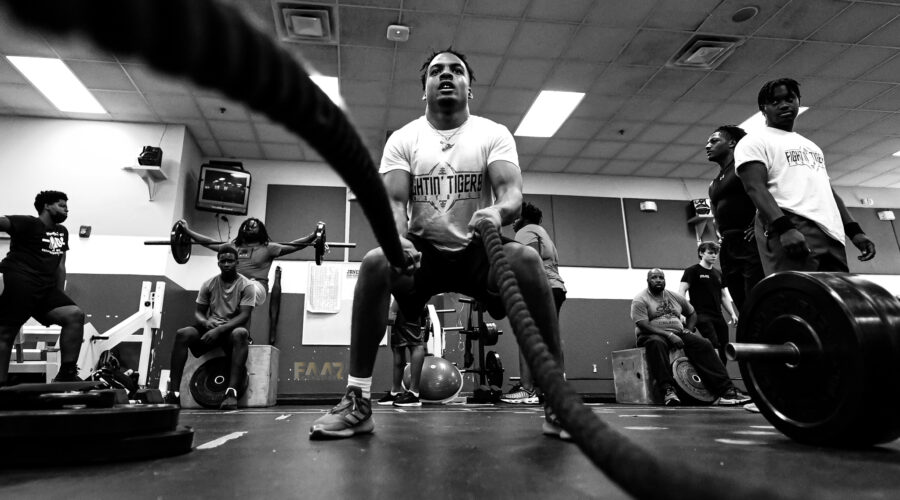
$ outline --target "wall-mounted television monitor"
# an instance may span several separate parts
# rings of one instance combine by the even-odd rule
[[[243,170],[241,164],[237,162],[211,162],[201,166],[196,203],[196,209],[226,214],[247,215],[251,182],[251,174]]]

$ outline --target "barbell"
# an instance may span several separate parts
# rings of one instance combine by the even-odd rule
[[[201,243],[193,240],[186,230],[183,224],[176,222],[171,229],[169,240],[145,241],[143,245],[165,245],[170,247],[174,260],[181,265],[188,262],[191,256],[193,245],[220,245],[228,242],[219,242]],[[328,248],[356,248],[356,243],[348,243],[326,242],[325,222],[318,222],[315,233],[315,238],[309,246],[313,246],[315,250],[315,261],[317,265],[321,265],[324,256]],[[281,242],[277,244],[299,246],[302,244],[289,242]]]
[[[822,446],[859,447],[889,442],[900,436],[900,415],[897,410],[900,399],[900,301],[882,287],[851,274],[784,272],[767,277],[753,289],[742,312],[735,342],[725,347],[728,358],[738,361],[744,382],[759,410],[774,427],[795,441]]]

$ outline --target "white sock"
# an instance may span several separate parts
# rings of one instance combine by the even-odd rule
[[[418,398],[419,396],[419,392],[409,391],[410,392],[415,396]]]
[[[348,376],[348,386],[352,386],[360,388],[362,392],[363,397],[367,399],[371,399],[371,393],[372,377],[359,378],[352,376]]]

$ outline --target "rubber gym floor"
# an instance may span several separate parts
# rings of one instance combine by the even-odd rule
[[[331,406],[282,406],[232,411],[182,410],[179,423],[194,428],[194,449],[188,454],[156,460],[33,469],[13,468],[0,471],[0,499],[62,499],[295,498],[384,499],[591,498],[617,499],[629,497],[598,470],[574,444],[540,434],[543,411],[539,406],[499,405],[427,405],[420,408],[374,407],[375,433],[342,440],[310,441],[307,434],[311,423]],[[865,499],[900,498],[900,441],[864,450],[839,450],[797,444],[773,429],[761,415],[736,407],[686,407],[672,408],[591,403],[591,409],[615,429],[652,453],[717,474],[729,475],[745,482],[763,482],[776,491],[799,488],[815,499]]]

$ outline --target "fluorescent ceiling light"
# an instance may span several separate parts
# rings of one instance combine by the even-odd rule
[[[31,57],[7,56],[7,58],[23,75],[61,111],[83,113],[106,114],[106,111],[70,69],[60,59]]]
[[[898,151],[894,153],[891,155],[895,157],[900,157],[900,151]]]
[[[310,79],[331,99],[334,104],[343,109],[345,105],[339,90],[339,79],[336,77],[331,77],[320,75],[310,75]]]
[[[760,111],[754,114],[739,125],[739,127],[743,129],[747,132],[764,128],[766,126],[764,114]],[[798,117],[810,108],[802,105],[798,112]]]
[[[577,92],[549,91],[541,91],[515,132],[515,136],[540,137],[552,137],[562,124],[574,110],[586,94]]]

